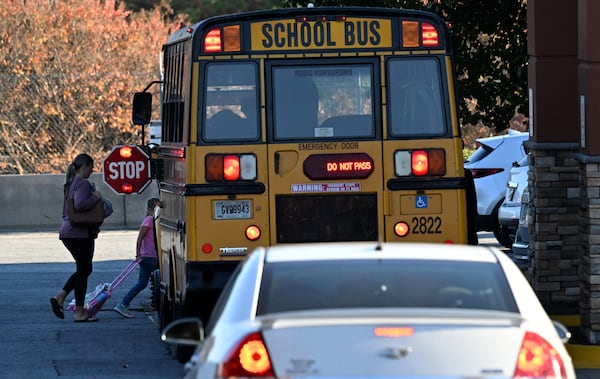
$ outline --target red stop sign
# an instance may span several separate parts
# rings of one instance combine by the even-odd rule
[[[139,147],[134,145],[124,145],[120,146],[116,146],[105,158],[103,162],[103,181],[118,194],[141,193],[151,181],[150,164],[149,156]]]

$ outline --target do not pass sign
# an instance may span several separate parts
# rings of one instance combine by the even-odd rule
[[[103,181],[118,194],[122,194],[141,193],[150,182],[151,178],[149,157],[140,147],[133,145],[124,145],[120,146],[116,146],[105,158],[103,162]]]

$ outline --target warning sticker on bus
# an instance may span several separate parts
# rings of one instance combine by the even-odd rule
[[[361,191],[361,183],[357,182],[353,183],[320,183],[298,184],[291,184],[291,192],[296,193],[328,192],[356,192]]]
[[[285,50],[338,49],[377,48],[390,48],[392,44],[391,39],[391,23],[389,19],[349,18],[342,21],[307,21],[299,22],[294,19],[276,20],[264,22],[256,22],[251,24],[251,47],[252,51]]]

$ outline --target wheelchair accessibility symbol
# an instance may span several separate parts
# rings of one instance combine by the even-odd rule
[[[424,195],[420,195],[415,197],[415,204],[416,208],[428,208],[428,197]]]

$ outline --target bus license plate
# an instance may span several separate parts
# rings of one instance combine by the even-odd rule
[[[252,217],[252,204],[251,200],[229,200],[227,201],[215,201],[213,204],[214,214],[214,218],[218,220],[223,219],[248,219]]]

